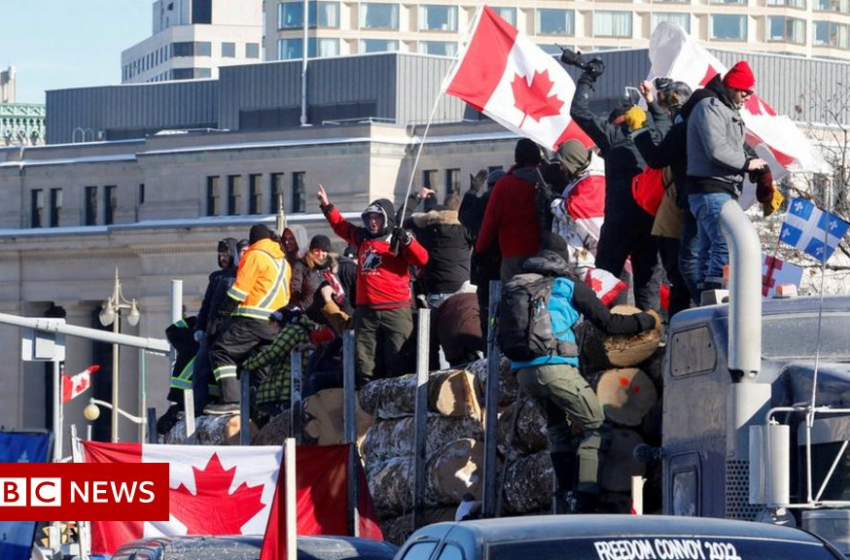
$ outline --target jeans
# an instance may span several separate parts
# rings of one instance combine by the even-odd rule
[[[683,213],[683,219],[679,250],[679,269],[690,295],[691,299],[695,304],[699,304],[700,300],[700,292],[698,285],[702,280],[699,265],[699,241],[696,221],[688,208]]]
[[[698,264],[700,275],[700,282],[720,285],[723,280],[723,268],[729,261],[728,247],[720,229],[719,216],[723,205],[733,199],[731,193],[710,193],[690,194],[688,198],[691,211],[697,221],[699,255]]]

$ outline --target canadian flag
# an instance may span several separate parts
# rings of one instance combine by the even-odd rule
[[[832,170],[820,152],[804,135],[793,121],[786,116],[778,114],[767,102],[756,95],[751,95],[740,111],[747,129],[747,141],[763,159],[769,162],[775,180],[781,180],[788,170],[821,173],[828,173]],[[651,36],[649,55],[651,63],[650,77],[665,77],[684,82],[695,89],[705,85],[717,74],[726,74],[727,68],[678,25],[661,21]]]
[[[461,99],[505,127],[550,149],[556,149],[564,140],[576,138],[589,147],[594,144],[585,133],[572,121],[569,112],[576,85],[561,64],[495,13],[489,6],[482,6],[476,13],[468,39],[461,52],[458,60],[444,82],[442,90]]]
[[[605,305],[610,307],[622,291],[626,289],[627,285],[621,280],[608,271],[598,268],[588,269],[585,278],[585,283],[593,289],[597,296]]]
[[[283,452],[281,446],[196,446],[107,443],[83,441],[86,463],[168,463],[170,476],[170,515],[168,521],[160,522],[123,521],[117,522],[92,522],[92,554],[111,554],[122,544],[139,538],[193,534],[264,534],[268,520]]]
[[[91,374],[101,369],[99,365],[91,365],[82,372],[72,376],[68,375],[63,375],[62,380],[62,394],[63,404],[67,403],[91,387]]]
[[[799,288],[803,273],[803,269],[796,265],[784,261],[775,257],[770,257],[765,255],[763,259],[763,285],[762,292],[764,297],[771,298],[776,294],[776,288],[781,285],[793,285]]]

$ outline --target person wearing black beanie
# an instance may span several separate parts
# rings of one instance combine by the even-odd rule
[[[252,226],[250,230],[249,237],[249,244],[252,245],[259,241],[263,239],[272,239],[272,233],[265,224],[258,223]]]

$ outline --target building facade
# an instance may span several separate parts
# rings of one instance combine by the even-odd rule
[[[14,67],[9,67],[5,70],[0,71],[0,105],[5,104],[13,104],[16,100],[16,72]]]
[[[698,40],[711,47],[742,52],[760,52],[850,60],[850,0],[565,0],[494,0],[487,3],[506,20],[550,52],[558,53],[561,45],[586,51],[645,47],[652,32],[661,20],[678,24]],[[442,2],[431,0],[415,0],[411,2],[351,2],[332,0],[311,0],[308,4],[308,57],[321,57],[394,51],[453,56],[464,39],[479,4],[475,2]],[[268,60],[296,59],[302,57],[303,3],[297,0],[266,0],[265,5],[265,51]]]
[[[138,83],[193,79],[218,78],[218,67],[240,64],[261,60],[263,21],[262,0],[158,0],[153,3],[152,36],[122,52],[122,83]]]

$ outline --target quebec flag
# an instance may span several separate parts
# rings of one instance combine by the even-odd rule
[[[850,227],[849,223],[833,214],[823,211],[813,203],[804,199],[796,198],[790,201],[787,213],[780,232],[780,241],[803,251],[820,261],[828,260]]]

